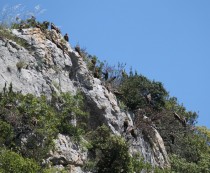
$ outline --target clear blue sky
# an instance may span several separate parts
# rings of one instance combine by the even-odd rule
[[[75,46],[78,42],[82,47],[86,47],[88,52],[96,55],[102,60],[106,60],[111,64],[116,64],[119,62],[126,62],[128,70],[131,66],[136,70],[150,79],[154,79],[162,82],[171,95],[177,97],[180,103],[183,103],[187,110],[191,110],[199,113],[198,125],[204,125],[210,128],[210,0],[204,0],[200,1],[196,0],[136,0],[108,0],[104,1],[94,0],[62,0],[58,1],[52,0],[0,0],[0,8],[6,4],[10,5],[21,4],[32,10],[38,3],[42,9],[47,9],[42,15],[36,16],[41,20],[46,20],[51,21],[61,28],[63,34],[69,33],[71,46]]]

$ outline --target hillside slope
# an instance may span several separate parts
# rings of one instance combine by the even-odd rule
[[[139,154],[143,157],[145,161],[149,163],[153,166],[157,166],[162,168],[166,167],[170,167],[169,160],[162,138],[154,126],[150,126],[149,132],[150,131],[154,132],[152,136],[148,134],[142,133],[141,129],[136,129],[137,138],[135,140],[130,133],[123,133],[123,125],[126,118],[129,120],[129,126],[132,127],[135,114],[131,112],[122,111],[119,106],[116,96],[106,88],[101,80],[94,78],[92,72],[88,70],[87,66],[82,57],[75,51],[71,47],[67,42],[63,43],[62,40],[64,38],[53,30],[48,31],[49,35],[56,38],[58,42],[57,45],[38,28],[31,29],[23,29],[22,32],[14,29],[11,34],[24,40],[27,44],[23,47],[13,40],[5,38],[0,38],[0,89],[3,93],[3,88],[11,83],[14,91],[24,94],[30,93],[38,97],[45,94],[49,100],[53,92],[59,94],[62,92],[69,92],[75,95],[77,91],[81,91],[84,95],[86,108],[89,112],[88,127],[93,130],[104,124],[110,128],[113,134],[124,137],[129,145],[129,150],[131,155]],[[88,159],[88,152],[81,149],[79,145],[73,141],[67,135],[59,134],[57,139],[55,141],[55,150],[51,152],[47,160],[45,161],[53,163],[53,167],[68,167],[68,172],[83,172],[82,167]],[[64,44],[65,48],[58,47],[58,43]]]

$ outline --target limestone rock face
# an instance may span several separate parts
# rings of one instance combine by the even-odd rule
[[[15,35],[26,40],[29,46],[23,47],[12,41],[4,38],[0,38],[0,90],[2,90],[6,83],[8,86],[11,82],[13,86],[13,90],[21,92],[24,94],[29,93],[39,96],[44,93],[50,99],[52,92],[67,92],[76,93],[77,90],[81,90],[85,96],[86,104],[90,111],[90,126],[94,129],[103,124],[103,123],[110,127],[113,133],[114,134],[124,136],[130,143],[130,150],[132,155],[138,152],[150,163],[154,166],[166,167],[169,166],[169,161],[163,141],[157,130],[153,127],[150,128],[154,135],[146,138],[144,134],[139,130],[136,142],[129,134],[123,133],[123,123],[125,118],[128,117],[130,121],[130,125],[133,125],[133,113],[129,112],[124,112],[120,110],[116,97],[112,92],[108,91],[99,79],[94,78],[92,74],[88,69],[83,59],[78,53],[74,51],[68,43],[64,43],[64,47],[59,47],[56,42],[62,41],[62,36],[52,31],[48,31],[49,38],[47,37],[37,28],[33,29],[23,29],[22,33],[17,30],[12,31]],[[82,172],[81,166],[83,165],[87,157],[87,152],[80,150],[82,149],[67,136],[59,135],[57,140],[55,140],[55,145],[56,151],[50,153],[49,159],[56,167],[68,166],[71,173]],[[57,41],[53,41],[54,37]],[[151,138],[150,141],[146,139]]]
[[[141,153],[144,158],[148,163],[152,163],[152,165],[157,165],[162,168],[166,167],[170,167],[169,160],[167,153],[165,149],[164,143],[162,138],[158,132],[155,128],[151,127],[150,130],[149,134],[142,133],[142,131],[140,130],[138,130],[138,136],[136,141],[132,139],[131,135],[130,138],[128,135],[128,141],[130,145],[130,153],[133,155],[140,153]],[[150,135],[151,133],[152,135],[152,136]]]
[[[62,50],[60,49],[54,44],[49,40],[47,40],[39,29],[28,29],[21,33],[16,30],[12,31],[18,36],[27,40],[30,45],[29,49],[26,49],[9,40],[0,40],[1,49],[0,54],[0,72],[1,76],[0,87],[2,89],[6,82],[8,84],[12,82],[15,91],[22,91],[22,93],[31,93],[38,96],[44,94],[50,97],[52,91],[59,91],[65,92],[69,91],[74,92],[76,91],[73,86],[73,82],[68,78],[69,70],[72,66],[71,59],[63,54]],[[71,50],[71,48],[68,49]]]
[[[59,134],[57,139],[53,142],[55,142],[55,148],[54,150],[50,152],[50,156],[47,160],[47,162],[49,162],[53,165],[58,165],[61,167],[66,167],[67,165],[67,169],[71,172],[79,173],[82,172],[81,167],[83,165],[87,158],[87,152],[81,148],[80,147],[80,146],[75,143],[67,136],[65,136],[61,134]]]

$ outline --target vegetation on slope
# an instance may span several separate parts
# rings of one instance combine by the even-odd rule
[[[79,93],[73,96],[69,93],[63,93],[59,96],[53,95],[51,100],[47,100],[45,96],[42,96],[38,98],[30,94],[24,95],[12,91],[12,86],[11,84],[8,90],[5,86],[3,93],[0,93],[0,131],[1,135],[0,140],[1,153],[0,162],[0,168],[6,172],[11,165],[10,169],[14,169],[14,172],[23,172],[18,169],[27,169],[27,167],[23,168],[25,164],[32,164],[33,166],[25,172],[37,172],[36,169],[45,167],[42,162],[43,159],[47,158],[47,155],[54,145],[53,141],[57,136],[58,133],[67,134],[77,141],[79,141],[82,133],[84,133],[87,114],[83,110],[83,97]],[[3,161],[6,156],[14,158],[5,165]],[[77,127],[69,123],[73,119],[77,119]],[[15,160],[20,163],[19,167],[13,167]],[[34,171],[29,170],[34,168]]]
[[[148,125],[155,125],[164,140],[167,151],[171,156],[171,161],[172,171],[177,172],[210,172],[210,164],[209,160],[210,156],[209,135],[209,130],[205,129],[205,131],[203,127],[197,127],[195,126],[198,115],[195,112],[187,111],[183,105],[178,104],[177,99],[170,97],[160,82],[150,81],[145,77],[141,75],[135,74],[134,76],[131,71],[130,75],[123,79],[121,85],[120,83],[119,89],[123,94],[125,98],[125,103],[129,109],[133,110],[137,109],[141,109],[143,113],[151,119],[151,123]],[[142,128],[144,126],[145,130],[147,125],[142,126],[142,122],[138,122],[138,117],[135,122],[136,127]],[[148,94],[150,97],[148,98]]]
[[[155,173],[162,172],[164,171],[158,168],[153,168],[150,164],[144,162],[144,159],[139,155],[137,155],[133,157],[129,154],[129,147],[127,143],[124,138],[111,134],[110,131],[107,126],[103,125],[103,126],[99,127],[94,131],[91,132],[86,135],[90,141],[89,150],[90,159],[89,160],[86,164],[84,170],[87,171],[95,172],[100,173],[127,173],[140,172],[144,169],[148,172],[150,172],[155,169]],[[164,170],[167,171],[169,170]]]
[[[161,82],[152,81],[142,75],[139,75],[136,71],[135,73],[131,70],[129,74],[126,74],[124,70],[124,66],[119,66],[116,69],[114,66],[104,65],[105,63],[99,61],[97,57],[89,55],[85,50],[84,53],[85,57],[90,65],[93,58],[97,59],[97,63],[89,69],[94,72],[94,67],[99,69],[100,74],[108,70],[112,77],[114,71],[117,76],[116,81],[112,81],[111,86],[111,90],[115,93],[117,89],[117,95],[116,95],[124,110],[130,110],[135,112],[137,109],[141,109],[142,114],[150,118],[150,123],[145,123],[139,120],[137,114],[134,123],[135,127],[140,129],[149,133],[147,127],[151,125],[156,127],[160,133],[164,141],[168,153],[169,153],[171,160],[171,171],[176,172],[210,172],[210,131],[204,127],[196,127],[196,121],[199,115],[195,112],[187,111],[183,105],[178,103],[177,98],[173,97],[171,98]],[[105,83],[109,83],[110,78],[106,80],[102,77],[99,78]]]

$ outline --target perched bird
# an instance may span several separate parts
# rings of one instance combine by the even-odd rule
[[[106,71],[102,73],[104,75],[104,79],[107,80],[108,80],[109,74],[107,69]]]
[[[64,37],[65,41],[69,42],[69,37],[67,33],[64,35]]]
[[[54,30],[58,33],[61,33],[59,28],[57,28],[52,22],[51,25],[51,30],[55,29]]]
[[[124,122],[123,127],[124,127],[124,131],[125,133],[128,127],[128,121],[127,118]]]
[[[133,127],[130,131],[131,134],[133,138],[135,138],[136,141],[137,139],[137,135],[134,130]]]

